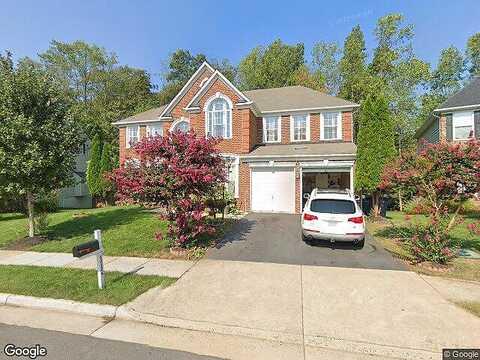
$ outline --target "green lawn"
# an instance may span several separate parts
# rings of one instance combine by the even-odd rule
[[[405,214],[398,211],[389,211],[387,214],[387,223],[377,223],[367,222],[367,229],[384,248],[395,256],[410,262],[414,261],[414,259],[396,238],[399,238],[399,232],[405,234],[407,223],[415,224],[427,221],[427,217],[423,215],[412,215],[408,223],[405,218]],[[430,275],[434,275],[467,280],[480,281],[480,260],[460,258],[455,258],[449,265],[448,271],[442,272],[434,271],[428,268],[416,265],[409,265],[412,270]],[[465,214],[465,222],[454,229],[451,236],[456,240],[461,240],[464,247],[472,248],[480,251],[480,237],[469,234],[467,227],[468,223],[474,222],[480,220],[480,211]],[[404,237],[409,235],[402,235]]]
[[[0,266],[0,293],[10,293],[22,295],[73,300],[83,302],[116,305],[121,305],[133,299],[153,287],[161,286],[166,287],[176,281],[172,278],[153,276],[144,276],[114,272],[106,272],[106,288],[102,290],[98,289],[96,270],[90,270],[71,269],[47,267],[25,266]]]
[[[160,257],[168,254],[167,249],[168,245],[167,241],[157,241],[154,236],[157,231],[163,232],[166,228],[166,222],[159,220],[158,216],[145,209],[131,206],[132,207],[112,207],[96,209],[74,210],[63,210],[56,213],[49,214],[49,226],[47,234],[49,241],[34,246],[29,250],[44,252],[71,252],[73,246],[92,239],[94,230],[101,228],[106,255],[119,256]],[[9,244],[27,235],[27,220],[22,214],[0,214],[0,248],[4,248]]]

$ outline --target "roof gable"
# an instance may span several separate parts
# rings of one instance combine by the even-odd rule
[[[215,71],[212,66],[207,63],[208,62],[203,62],[202,64],[196,71],[182,88],[179,92],[172,100],[164,109],[160,116],[162,118],[170,118],[170,113],[180,101],[187,93],[188,91],[206,70],[215,73]]]

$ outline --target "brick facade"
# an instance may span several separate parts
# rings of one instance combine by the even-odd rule
[[[205,113],[204,108],[207,101],[219,93],[229,98],[233,104],[232,113],[232,139],[222,139],[218,146],[220,152],[231,154],[246,154],[250,152],[257,146],[263,143],[263,119],[255,115],[251,108],[241,105],[236,105],[243,101],[241,96],[219,77],[218,77],[198,100],[198,110],[184,110],[200,89],[206,79],[212,75],[212,71],[206,67],[191,87],[173,108],[170,112],[172,119],[162,123],[164,134],[168,132],[173,122],[182,118],[189,119],[191,128],[200,136],[205,136]],[[238,204],[239,208],[244,211],[250,210],[251,173],[249,164],[240,160],[239,167],[239,178]],[[353,138],[352,111],[343,111],[342,116],[342,141],[351,142]],[[310,113],[310,139],[307,143],[320,143],[320,113]],[[127,159],[133,155],[131,149],[126,149],[126,128],[124,124],[119,129],[119,156],[121,165]],[[281,116],[280,144],[290,144],[290,114],[286,113]],[[300,213],[302,204],[301,193],[301,170],[295,167],[295,211]],[[146,137],[146,124],[140,124],[140,138]]]

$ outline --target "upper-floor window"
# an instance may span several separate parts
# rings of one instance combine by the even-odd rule
[[[290,126],[291,141],[308,141],[310,138],[310,125],[309,116],[306,114],[298,114],[296,115],[292,115],[290,121],[291,121]]]
[[[269,116],[263,118],[264,140],[264,142],[268,143],[271,142],[280,142],[280,136],[281,132],[280,128],[281,124],[280,116]]]
[[[139,126],[137,125],[130,125],[132,126],[127,126],[126,133],[126,148],[129,148],[139,142],[139,135],[140,137],[139,130]]]
[[[163,128],[162,123],[154,123],[152,124],[148,124],[146,127],[146,135],[147,137],[162,136],[163,134]]]
[[[321,114],[321,140],[338,140],[342,139],[341,116],[341,112],[326,112]]]
[[[223,95],[217,94],[217,96],[208,102],[206,109],[206,135],[218,138],[227,138],[227,139],[232,137],[232,111],[231,106],[229,102]]]
[[[178,131],[186,133],[187,132],[190,130],[190,125],[189,120],[182,117],[180,120],[178,120],[172,124],[171,131]]]
[[[465,112],[454,112],[452,116],[453,126],[453,140],[466,140],[473,136],[474,128],[474,115],[473,111],[467,111]]]

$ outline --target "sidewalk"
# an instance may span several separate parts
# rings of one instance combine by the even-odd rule
[[[120,257],[104,256],[104,267],[106,272],[116,271],[125,273],[134,272],[140,275],[148,275],[165,276],[179,278],[196,263],[192,261],[159,259],[149,258],[127,257]],[[43,266],[66,268],[96,269],[96,258],[92,257],[82,260],[74,258],[72,254],[22,251],[10,251],[0,250],[0,265],[20,265]]]

